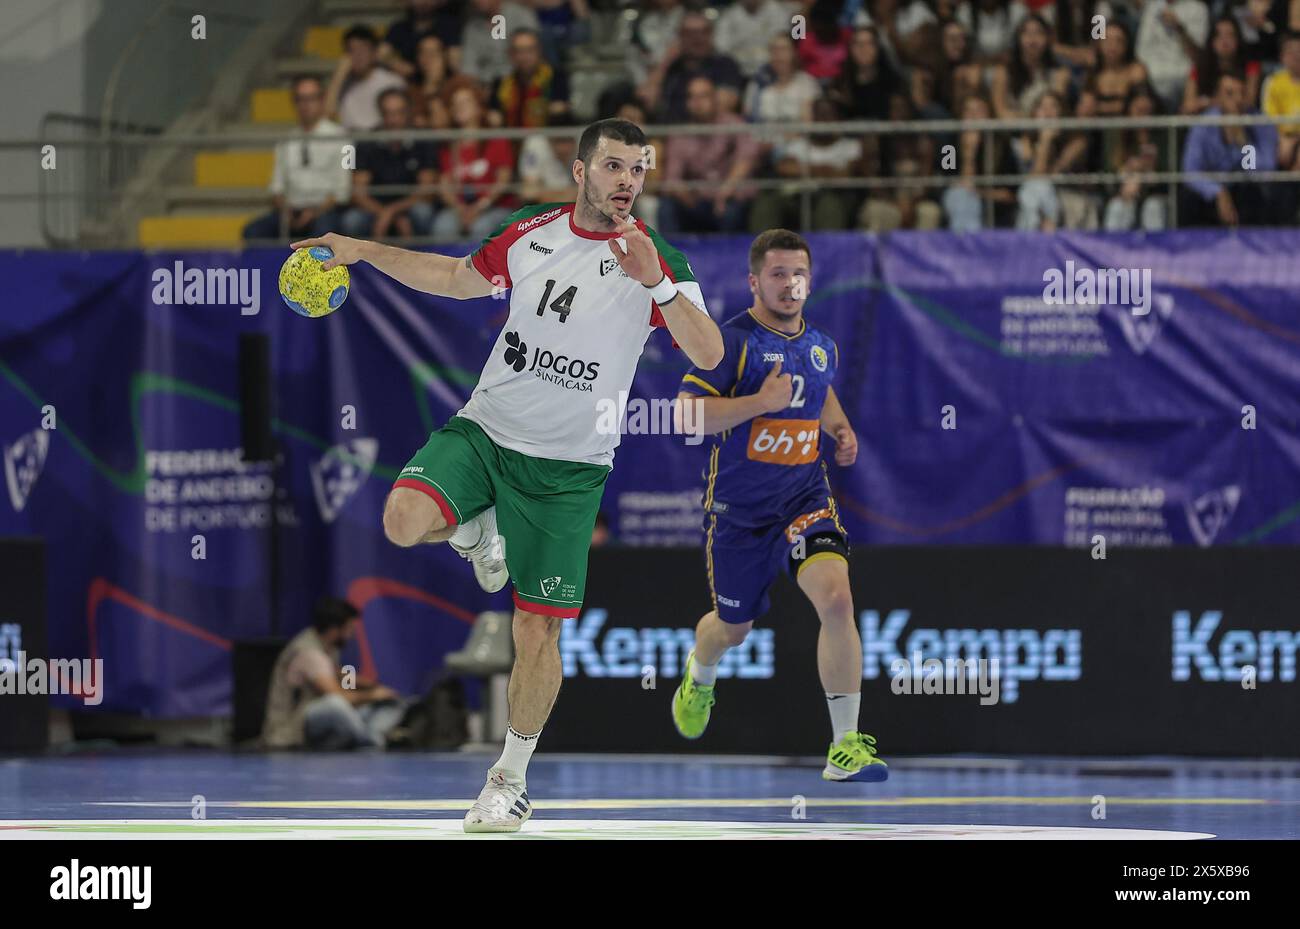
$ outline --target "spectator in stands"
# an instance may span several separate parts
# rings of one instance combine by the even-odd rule
[[[574,200],[575,182],[572,175],[572,166],[576,156],[576,136],[571,132],[549,138],[538,135],[529,136],[521,146],[518,167],[522,196],[526,203],[535,204]],[[574,129],[575,121],[567,114],[561,114],[552,120],[550,128]]]
[[[587,0],[532,0],[532,5],[536,11],[540,22],[540,39],[544,57],[553,66],[560,67],[565,64],[564,56],[568,47],[585,43],[589,40],[591,35],[590,12]]]
[[[487,237],[503,222],[515,205],[515,198],[506,192],[513,176],[514,156],[511,144],[503,139],[467,139],[442,147],[440,199],[445,206],[438,214],[434,223],[434,234],[441,239],[452,240],[462,236],[476,241]],[[453,128],[464,130],[482,129],[485,124],[485,114],[479,94],[470,86],[462,86],[450,97]]]
[[[981,91],[983,78],[981,66],[974,63],[973,48],[968,31],[958,21],[950,20],[943,23],[940,35],[940,57],[934,71],[934,101],[949,114],[956,114],[967,95]]]
[[[814,0],[807,13],[806,34],[798,41],[798,50],[802,69],[821,82],[830,81],[838,75],[848,55],[850,29],[840,24],[840,9],[837,0]]]
[[[735,59],[745,77],[754,77],[757,71],[768,62],[771,38],[776,35],[791,36],[793,17],[799,8],[780,0],[736,0],[719,15],[717,26],[717,45],[719,52]]]
[[[506,40],[517,31],[526,29],[538,33],[541,24],[532,8],[510,0],[471,0],[472,11],[466,18],[462,34],[460,72],[473,78],[485,86],[490,86],[510,71]],[[496,16],[504,17],[499,24],[493,22]]]
[[[1300,116],[1300,32],[1287,32],[1281,40],[1281,60],[1282,68],[1271,75],[1263,89],[1263,111],[1270,116]],[[1300,123],[1280,126],[1279,163],[1283,169],[1295,169],[1300,166]]]
[[[1100,116],[1117,116],[1123,114],[1132,89],[1147,84],[1146,67],[1135,59],[1128,29],[1123,23],[1118,21],[1107,22],[1104,37],[1097,43],[1097,51],[1092,69],[1085,83],[1085,89],[1095,97],[1095,113]]]
[[[1132,175],[1173,169],[1168,160],[1168,136],[1165,131],[1153,128],[1135,127],[1106,132],[1106,168],[1121,175],[1120,189],[1107,202],[1103,228],[1112,231],[1128,231],[1138,224],[1144,231],[1157,231],[1166,228],[1167,202],[1161,185],[1142,184]],[[1148,85],[1140,85],[1131,92],[1125,111],[1128,116],[1146,117],[1158,114],[1158,99]]]
[[[868,176],[895,178],[896,182],[887,187],[871,190],[859,211],[858,226],[881,234],[900,228],[937,229],[943,219],[939,205],[927,199],[927,191],[921,185],[905,183],[907,179],[927,174],[929,165],[933,163],[932,141],[924,133],[903,133],[889,136],[878,148],[879,154],[873,159],[870,146],[864,146],[864,165]],[[890,119],[894,121],[910,121],[915,118],[908,95],[895,95],[891,100]]]
[[[993,203],[994,225],[1002,225],[1009,219],[1011,210],[1016,201],[1015,194],[1008,189],[976,185],[975,179],[983,175],[1014,173],[1015,166],[1003,134],[997,135],[974,129],[965,129],[960,132],[957,147],[959,181],[944,190],[941,202],[951,230],[957,232],[975,232],[985,227],[985,203]],[[963,97],[958,116],[964,122],[992,119],[992,105],[980,90]],[[992,155],[986,153],[986,146],[993,149]]]
[[[747,87],[744,110],[747,117],[758,123],[810,122],[812,118],[812,103],[821,93],[821,89],[812,77],[799,69],[795,42],[786,32],[773,35],[768,44],[768,60],[757,72]]]
[[[902,71],[906,66],[914,65],[932,68],[937,66],[937,49],[940,20],[950,21],[953,14],[953,3],[949,0],[873,0],[869,4],[858,0],[849,0],[840,21],[855,28],[874,27],[885,56],[897,70]]]
[[[958,4],[956,11],[956,19],[972,37],[975,59],[982,63],[997,63],[1005,59],[1011,50],[1016,27],[1027,12],[1022,3],[1008,0],[966,0]]]
[[[882,49],[877,29],[871,25],[854,29],[849,46],[849,52],[839,71],[827,86],[826,93],[846,119],[859,120],[888,120],[896,105],[893,99],[906,93],[902,80]]]
[[[417,71],[408,91],[415,125],[443,130],[450,125],[450,119],[443,93],[453,78],[448,57],[443,42],[437,35],[429,34],[419,40],[417,56]]]
[[[724,113],[736,113],[744,87],[744,79],[735,60],[716,51],[713,39],[714,30],[711,21],[703,14],[691,12],[682,17],[678,39],[648,78],[640,91],[643,101],[667,123],[685,122],[688,117],[688,87],[695,77],[706,77],[717,90],[718,98],[717,105]]]
[[[1180,112],[1186,115],[1194,115],[1207,109],[1212,103],[1219,75],[1227,71],[1242,72],[1246,78],[1246,104],[1253,108],[1259,100],[1261,73],[1260,62],[1245,60],[1240,27],[1234,17],[1227,15],[1214,20],[1209,41],[1201,51],[1196,66],[1191,72],[1185,86]]]
[[[861,138],[826,132],[796,138],[779,148],[775,155],[775,170],[777,175],[793,182],[778,190],[763,190],[755,199],[750,215],[750,231],[756,234],[771,228],[801,228],[802,199],[807,195],[812,197],[811,213],[812,228],[818,230],[841,230],[847,228],[852,216],[851,209],[855,201],[849,190],[841,188],[820,189],[819,180],[846,178],[859,174],[862,149]],[[835,103],[824,97],[813,103],[813,116],[816,122],[832,122],[843,118]]]
[[[1279,220],[1294,220],[1294,203],[1284,186],[1243,181],[1230,183],[1203,179],[1185,181],[1181,193],[1179,207],[1180,225],[1270,225]],[[1245,146],[1253,146],[1255,171],[1271,171],[1277,168],[1278,134],[1276,127],[1266,124],[1250,126],[1195,126],[1188,132],[1181,164],[1184,172],[1244,172]],[[1205,111],[1207,115],[1236,115],[1248,112],[1245,97],[1245,80],[1242,74],[1225,73],[1220,76],[1213,105]]]
[[[405,89],[405,82],[401,77],[378,64],[378,42],[373,32],[367,27],[359,25],[349,29],[344,38],[345,55],[339,62],[329,86],[326,97],[328,111],[336,115],[339,122],[347,129],[355,131],[369,131],[377,128],[382,120],[378,104],[379,95],[390,88]]]
[[[457,70],[462,24],[461,0],[408,0],[405,16],[390,27],[379,50],[380,63],[409,80],[417,81],[420,75],[419,47],[426,37],[435,36],[448,56],[449,70]]]
[[[1075,169],[1086,155],[1087,142],[1084,137],[1052,127],[1044,127],[1013,139],[1012,148],[1020,173],[1030,176],[1020,186],[1017,194],[1018,210],[1016,225],[1021,230],[1055,231],[1064,222],[1060,189],[1044,176],[1063,174]],[[1053,91],[1049,90],[1040,95],[1031,115],[1035,119],[1060,119],[1067,113],[1063,99]],[[1081,220],[1065,224],[1070,226],[1089,225]]]
[[[291,639],[279,655],[272,672],[261,742],[268,749],[298,748],[340,750],[383,746],[386,733],[399,722],[405,708],[396,691],[375,682],[359,678],[345,689],[339,663],[341,650],[354,637],[359,610],[347,601],[324,596],[314,605],[313,624]]]
[[[759,147],[749,131],[710,135],[672,136],[668,143],[659,219],[661,229],[665,234],[685,232],[738,232],[744,229],[749,206],[754,193],[752,186],[746,182],[757,166]],[[716,86],[707,76],[700,75],[690,80],[687,91],[687,108],[690,121],[697,124],[733,125],[744,124],[740,117],[719,107]],[[700,182],[703,186],[688,189],[683,182]]]
[[[1105,0],[1050,0],[1037,6],[1030,4],[1030,9],[1036,11],[1052,24],[1054,39],[1053,48],[1058,59],[1081,71],[1092,69],[1096,61],[1096,47],[1101,36],[1095,37],[1097,30],[1096,16],[1101,16],[1105,35],[1109,35],[1110,27],[1117,23],[1122,23],[1111,4]]]
[[[368,236],[381,239],[395,234],[404,237],[429,235],[433,219],[432,197],[436,180],[437,150],[433,143],[404,140],[364,143],[358,145],[356,169],[353,175],[352,207],[345,212],[342,221],[343,233],[353,237]],[[400,90],[391,89],[382,93],[379,101],[385,131],[411,128],[411,107],[407,95]],[[420,186],[407,192],[372,191],[372,187],[400,186]]]
[[[1183,97],[1184,86],[1208,34],[1208,11],[1202,0],[1147,0],[1142,6],[1135,47],[1136,58],[1145,66],[1151,83],[1167,111],[1176,111]]]
[[[668,53],[675,48],[684,11],[680,0],[647,0],[638,18],[632,38],[640,53],[632,63],[633,78],[637,86],[644,86],[647,79],[656,69]]]
[[[996,117],[1000,119],[1023,118],[1033,110],[1039,96],[1049,90],[1064,98],[1068,90],[1070,71],[1056,61],[1053,51],[1051,30],[1040,15],[1031,14],[1022,18],[1016,28],[1012,51],[1006,64],[994,67],[991,83],[991,94]]]
[[[567,75],[563,69],[544,60],[542,54],[541,40],[536,32],[526,29],[514,31],[509,40],[510,72],[497,81],[492,91],[490,106],[501,115],[501,125],[514,128],[539,128],[547,126],[554,118],[567,114],[569,92]]]
[[[350,191],[349,171],[344,167],[343,146],[349,144],[341,135],[343,127],[325,118],[325,93],[319,78],[306,76],[293,81],[292,92],[300,132],[314,136],[333,136],[329,139],[287,141],[276,144],[273,173],[269,190],[272,196],[272,210],[250,222],[243,230],[244,239],[262,240],[283,238],[287,234],[318,236],[337,229],[339,205],[347,201]]]
[[[1239,0],[1231,11],[1241,27],[1245,60],[1261,62],[1275,62],[1281,54],[1280,39],[1287,30],[1300,27],[1300,9],[1290,0]]]

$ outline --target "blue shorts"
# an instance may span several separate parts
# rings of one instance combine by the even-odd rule
[[[834,499],[823,495],[795,510],[790,518],[769,526],[755,528],[734,525],[716,514],[706,515],[706,562],[715,608],[722,621],[735,624],[750,622],[764,615],[770,609],[769,588],[780,572],[785,572],[794,580],[805,565],[828,558],[848,559],[847,535],[838,518],[838,510]]]

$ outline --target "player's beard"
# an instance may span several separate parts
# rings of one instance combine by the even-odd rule
[[[587,219],[593,222],[599,222],[609,230],[613,230],[624,217],[619,216],[617,209],[607,196],[599,203],[593,198],[589,189],[584,185],[581,195]],[[631,194],[634,198],[628,208],[630,216],[631,209],[635,202],[635,194]],[[611,196],[618,191],[610,191]]]

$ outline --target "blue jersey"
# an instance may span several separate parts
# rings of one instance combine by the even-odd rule
[[[721,326],[725,350],[724,359],[711,372],[693,368],[683,378],[681,390],[700,396],[734,397],[755,394],[779,358],[782,372],[792,377],[792,401],[786,409],[757,417],[716,435],[709,455],[704,502],[706,522],[711,514],[734,526],[770,526],[798,515],[810,500],[834,509],[820,443],[820,422],[823,406],[838,366],[838,347],[828,335],[804,322],[797,334],[786,334],[767,326],[746,310]]]

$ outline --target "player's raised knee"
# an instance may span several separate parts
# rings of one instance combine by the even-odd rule
[[[753,625],[752,621],[738,624],[728,623],[722,623],[723,628],[729,647],[735,647],[743,644]]]
[[[526,654],[535,653],[558,642],[563,622],[560,618],[531,612],[517,607],[514,615],[513,634],[517,654]]]
[[[414,490],[398,487],[390,493],[383,514],[383,525],[386,538],[395,545],[408,548],[421,542],[428,533],[446,527],[446,522],[435,502],[426,495]]]

